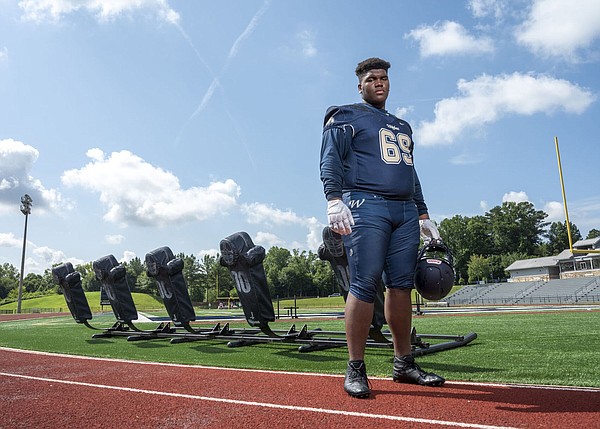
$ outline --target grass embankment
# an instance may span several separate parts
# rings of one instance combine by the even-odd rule
[[[56,312],[69,312],[64,296],[60,294],[54,294],[46,296],[22,300],[21,305],[21,309],[27,312],[31,312],[31,310],[38,310],[43,311],[47,309]],[[138,293],[131,293],[137,309],[142,310],[160,309],[164,307],[162,301],[151,295]],[[92,312],[98,312],[102,310],[110,310],[110,306],[101,307],[100,302],[100,292],[85,292],[88,303]],[[0,311],[5,310],[11,310],[15,311],[17,308],[17,301],[0,305]]]

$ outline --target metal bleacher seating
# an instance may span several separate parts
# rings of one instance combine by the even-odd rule
[[[507,305],[520,304],[524,305],[533,304],[571,304],[584,302],[600,302],[600,277],[595,277],[584,277],[568,279],[557,279],[544,281],[493,283],[481,285],[469,285],[462,288],[444,300],[451,306],[472,305]]]

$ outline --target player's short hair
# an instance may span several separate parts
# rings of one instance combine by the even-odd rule
[[[390,63],[384,60],[379,58],[373,57],[374,58],[369,58],[360,62],[356,67],[355,72],[359,80],[369,71],[375,69],[384,69],[387,73],[387,70],[391,67]]]

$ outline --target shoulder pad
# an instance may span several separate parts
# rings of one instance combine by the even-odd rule
[[[326,126],[331,119],[335,113],[339,111],[339,106],[331,106],[326,110],[326,114],[325,114],[323,126]]]
[[[411,133],[413,132],[412,128],[408,122],[400,118],[398,118],[399,123],[400,122],[404,125],[410,129]]]

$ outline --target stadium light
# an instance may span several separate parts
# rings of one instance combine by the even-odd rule
[[[18,294],[17,309],[17,313],[21,313],[21,307],[22,295],[24,272],[24,267],[26,247],[27,228],[28,222],[28,216],[31,212],[32,199],[27,193],[21,197],[21,204],[20,208],[21,212],[25,215],[25,222],[22,254],[20,276]]]

